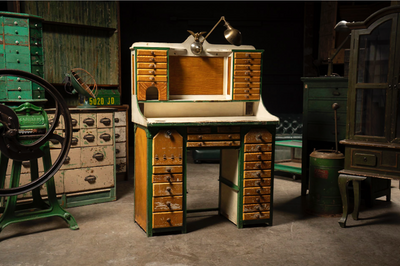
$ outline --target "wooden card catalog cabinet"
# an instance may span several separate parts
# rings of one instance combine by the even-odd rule
[[[187,209],[187,173],[186,168],[188,151],[203,149],[221,149],[221,165],[219,179],[219,205],[218,212],[239,228],[249,225],[265,224],[272,225],[273,166],[272,162],[276,125],[279,119],[268,112],[261,101],[262,51],[256,49],[252,46],[214,45],[204,41],[201,54],[193,54],[189,46],[195,39],[191,35],[184,43],[134,43],[131,48],[132,70],[132,121],[135,125],[135,216],[135,222],[150,236],[156,233],[178,231],[185,233],[190,224],[186,218],[188,212],[193,211]]]

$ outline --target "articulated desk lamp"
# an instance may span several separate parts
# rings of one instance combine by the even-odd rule
[[[224,35],[228,42],[232,44],[237,46],[241,45],[242,41],[242,39],[241,32],[236,29],[232,28],[228,22],[226,21],[224,16],[223,15],[220,19],[206,36],[201,41],[199,40],[201,36],[207,32],[194,33],[193,31],[188,30],[188,32],[192,34],[194,36],[195,40],[191,45],[191,50],[193,54],[200,55],[203,50],[203,44],[204,42],[222,20],[226,23],[223,25],[227,28],[224,32]]]
[[[348,34],[344,41],[343,41],[332,56],[328,58],[328,71],[327,76],[331,76],[333,71],[333,60],[342,48],[349,38],[350,38],[351,34]],[[334,28],[335,31],[340,32],[348,32],[350,31],[346,24],[347,24],[347,21],[341,20],[343,21],[338,22]]]

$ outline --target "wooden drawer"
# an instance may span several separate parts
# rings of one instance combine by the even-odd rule
[[[96,167],[77,169],[67,170],[63,170],[64,176],[64,183],[65,193],[69,193],[81,191],[91,190],[105,188],[109,188],[114,186],[114,182],[113,165]]]
[[[239,133],[240,131],[240,126],[220,126],[222,127],[217,127],[217,132],[220,133],[237,133],[235,132]]]
[[[126,142],[126,127],[115,127],[115,142],[118,143],[122,142]]]
[[[245,196],[243,199],[243,204],[252,204],[263,203],[270,202],[271,198],[271,196],[269,195],[261,195],[257,196]]]
[[[233,96],[233,100],[259,100],[260,96],[259,94],[255,93],[256,94],[248,93],[246,94],[234,94]]]
[[[211,127],[187,127],[187,133],[210,133],[211,131]]]
[[[245,144],[245,152],[261,152],[272,151],[272,144]]]
[[[272,135],[268,130],[264,129],[252,129],[245,135],[244,142],[247,143],[267,143],[272,142]]]
[[[255,212],[243,213],[243,220],[250,220],[265,219],[269,219],[270,217],[270,213],[269,211],[267,212]]]
[[[206,141],[202,142],[187,142],[187,147],[229,147],[240,146],[240,141]]]
[[[127,119],[126,121],[127,117],[126,119],[126,114],[123,110],[123,112],[116,112],[114,115],[114,121],[115,127],[126,127],[127,125],[126,123]]]
[[[101,128],[97,129],[97,145],[113,145],[113,129],[111,128]]]
[[[153,165],[178,165],[182,164],[183,158],[183,139],[181,135],[175,130],[160,130],[157,134],[153,139],[153,156],[152,161]]]
[[[248,188],[244,188],[244,194],[245,196],[256,195],[271,194],[271,188],[269,187],[252,187]]]
[[[258,170],[256,171],[245,171],[244,174],[244,178],[264,178],[271,177],[271,170]]]
[[[70,148],[69,152],[60,169],[67,169],[80,168],[82,163],[81,158],[81,148]],[[51,149],[50,151],[53,165],[55,161],[58,157],[60,153],[61,149]]]
[[[261,59],[235,59],[234,61],[235,65],[260,65],[261,63]]]
[[[142,49],[138,49],[136,52],[137,55],[140,56],[166,56],[167,54],[167,50],[158,50]]]
[[[79,114],[71,114],[71,118],[72,128],[75,129],[79,129],[80,127],[80,118]]]
[[[260,93],[260,89],[258,88],[235,88],[233,93],[237,95],[235,96],[239,96],[236,94],[247,94],[249,95],[254,94],[258,94]]]
[[[244,165],[244,170],[251,170],[266,169],[270,169],[271,167],[271,161],[257,161],[255,162],[245,162]]]
[[[153,212],[163,212],[180,211],[182,210],[182,206],[183,198],[182,196],[177,196],[173,197],[159,197],[153,198]]]
[[[87,113],[83,113],[79,115],[80,123],[81,128],[96,128],[97,126],[97,117],[96,113],[92,113],[86,114]]]
[[[259,70],[261,69],[261,65],[253,65],[245,64],[241,65],[239,64],[234,66],[234,70]]]
[[[165,196],[182,196],[183,186],[182,182],[174,182],[172,183],[157,183],[153,184],[153,195],[154,197]]]
[[[160,76],[152,75],[138,75],[137,77],[137,81],[142,82],[156,81],[157,82],[166,82],[167,80],[167,76],[165,75],[158,75]]]
[[[167,63],[167,56],[137,56],[137,62],[144,63],[142,62],[159,63]]]
[[[261,75],[261,71],[259,70],[238,70],[234,71],[234,73],[235,77],[242,76],[259,76]]]
[[[81,131],[81,145],[82,147],[87,146],[96,146],[98,142],[98,138],[97,129],[95,128],[86,128],[88,129],[83,129],[79,130]]]
[[[126,163],[126,158],[116,158],[116,173],[125,173],[126,171],[127,161]]]
[[[377,165],[377,155],[373,153],[367,152],[369,151],[357,150],[352,150],[352,155],[351,166],[359,166],[376,167]]]
[[[98,113],[97,116],[97,128],[112,128],[113,126],[113,113]]]
[[[175,212],[166,212],[154,213],[153,216],[153,225],[152,223],[153,228],[162,228],[175,227],[179,227],[183,225],[183,212],[181,211],[177,211]]]
[[[247,204],[243,206],[243,212],[255,212],[266,211],[270,211],[270,203],[263,203],[259,204]]]
[[[271,186],[271,178],[259,178],[257,179],[246,179],[243,181],[244,185],[244,187],[256,187],[263,186],[261,187],[267,186]]]
[[[162,174],[167,173],[165,174],[172,173],[182,173],[183,166],[153,166],[153,174]]]
[[[137,66],[138,69],[167,69],[167,63],[138,63]]]
[[[112,146],[94,146],[92,147],[82,147],[81,149],[81,153],[82,167],[102,166],[107,165],[113,165],[114,163],[114,147]]]
[[[115,153],[117,158],[119,158],[126,157],[127,153],[126,152],[126,142],[117,142],[119,143],[115,143]]]
[[[181,174],[155,174],[157,175],[153,175],[153,183],[157,183],[176,182],[182,182],[183,180],[183,175]]]
[[[257,153],[245,153],[244,156],[244,161],[252,161],[267,160],[271,160],[272,154],[272,152],[259,152]]]
[[[138,69],[137,72],[138,75],[167,75],[167,69]]]
[[[59,121],[56,127],[56,129],[64,129],[64,119],[62,115],[59,117]],[[52,114],[48,114],[48,118],[49,124],[52,124],[54,120],[54,116],[56,115]]]
[[[187,138],[188,141],[209,140],[240,140],[240,134],[197,134],[195,135],[188,135]]]
[[[260,82],[261,79],[260,76],[240,76],[236,77],[235,75],[234,79],[234,83],[239,82]]]
[[[261,59],[261,53],[259,52],[235,52],[234,57],[235,55],[235,59],[237,58],[254,59]]]

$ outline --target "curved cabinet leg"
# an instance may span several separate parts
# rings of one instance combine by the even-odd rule
[[[338,179],[338,183],[342,201],[342,206],[343,212],[342,216],[339,220],[338,222],[341,227],[343,228],[347,225],[346,224],[348,213],[348,195],[347,184],[349,181],[349,180],[346,175],[339,175]]]

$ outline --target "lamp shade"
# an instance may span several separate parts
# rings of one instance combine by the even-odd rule
[[[236,29],[232,28],[229,23],[225,22],[225,27],[228,28],[224,31],[224,35],[227,41],[232,44],[237,46],[241,45],[242,41],[242,37],[241,32]]]

